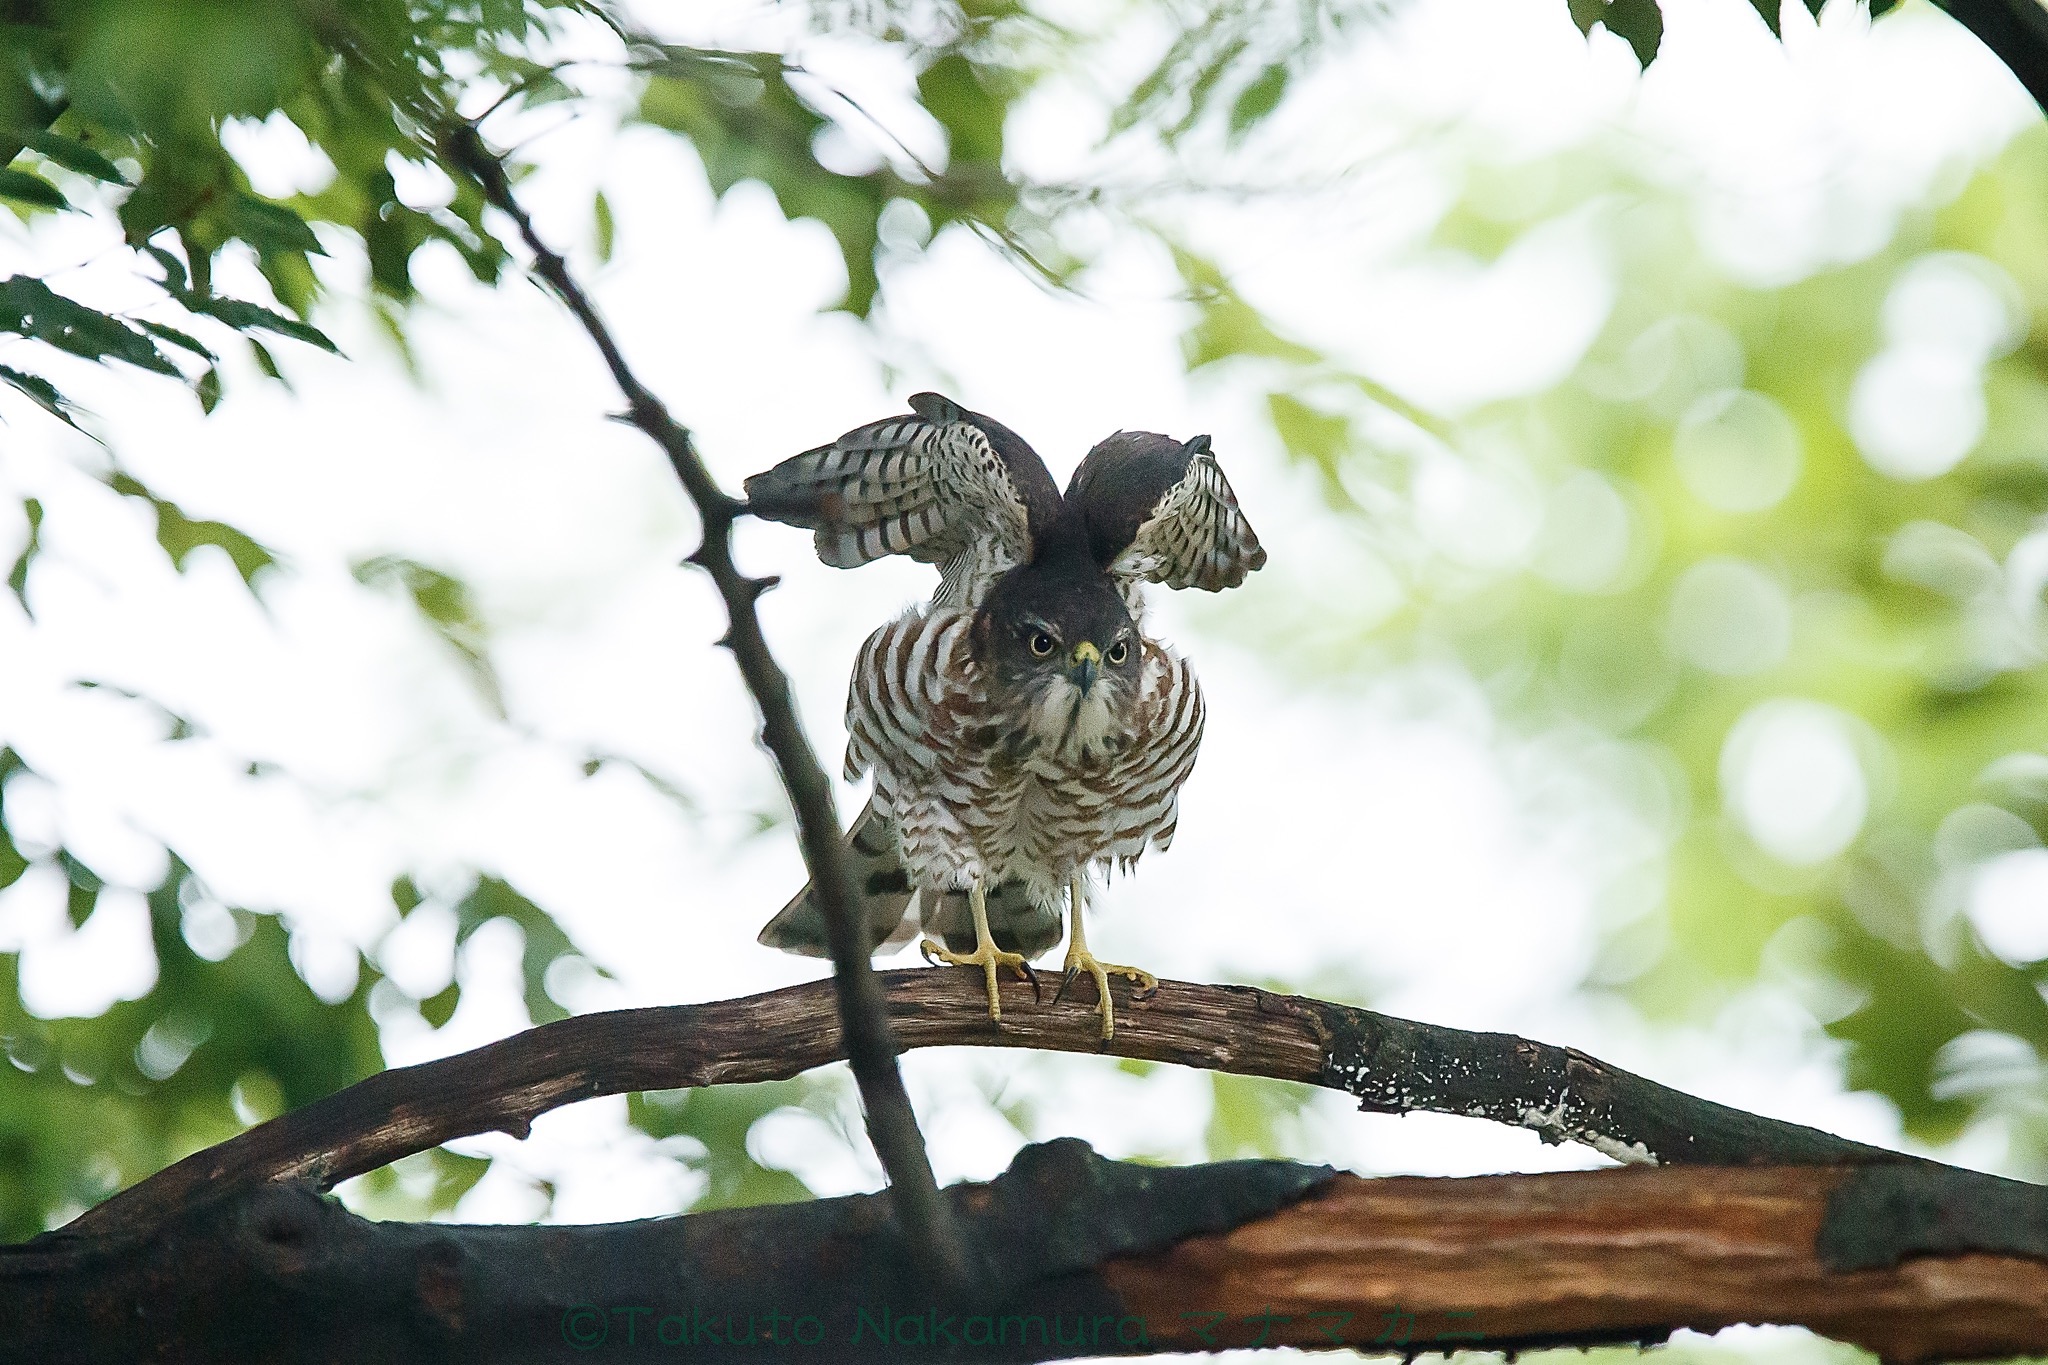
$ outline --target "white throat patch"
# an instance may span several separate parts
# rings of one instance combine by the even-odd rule
[[[1126,737],[1115,706],[1116,693],[1121,690],[1119,680],[1099,677],[1085,697],[1070,679],[1058,675],[1044,686],[1031,713],[1028,729],[1040,753],[1070,762],[1095,762],[1122,748]]]

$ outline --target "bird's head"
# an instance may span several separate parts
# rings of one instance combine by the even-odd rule
[[[974,648],[992,700],[1004,713],[1020,718],[1035,750],[1086,760],[1121,748],[1138,694],[1144,644],[1115,584],[1090,562],[1057,560],[1019,566],[993,584],[974,622]]]

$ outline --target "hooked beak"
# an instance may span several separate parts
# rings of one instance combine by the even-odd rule
[[[1083,641],[1073,649],[1069,674],[1070,679],[1085,697],[1088,693],[1099,672],[1102,655],[1093,642]]]

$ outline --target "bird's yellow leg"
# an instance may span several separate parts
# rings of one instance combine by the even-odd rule
[[[1001,1014],[997,976],[999,968],[1012,967],[1022,979],[1031,980],[1036,990],[1036,979],[1022,954],[1001,950],[995,944],[987,917],[986,896],[982,882],[978,877],[969,888],[969,898],[978,944],[973,952],[964,954],[951,952],[929,937],[920,941],[920,950],[927,960],[957,965],[979,966],[984,969],[990,1018],[1000,1022]]]
[[[1108,980],[1110,974],[1121,975],[1138,984],[1141,995],[1156,989],[1159,982],[1154,975],[1139,968],[1101,962],[1088,950],[1083,924],[1083,910],[1085,903],[1085,880],[1076,875],[1070,882],[1070,935],[1061,992],[1084,970],[1090,973],[1097,987],[1103,1039],[1111,1039],[1114,1033],[1114,1015]]]

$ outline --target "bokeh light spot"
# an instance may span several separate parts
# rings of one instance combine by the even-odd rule
[[[1966,908],[1967,915],[1987,949],[2008,963],[2023,965],[2048,959],[2048,849],[2028,848],[2008,852],[1984,862],[1973,877]]]
[[[1537,491],[1523,470],[1510,465],[1496,466],[1448,456],[1428,461],[1415,481],[1415,501],[1419,523],[1427,537],[1454,559],[1474,567],[1507,568],[1525,560],[1540,529],[1542,512]]]
[[[1979,364],[2009,352],[2024,335],[2024,299],[2014,280],[1994,262],[1973,253],[1945,251],[1921,255],[1901,269],[1885,299],[1881,316],[1886,339],[1893,347],[1919,347],[1969,356]]]
[[[1796,484],[1802,464],[1803,443],[1796,425],[1774,398],[1748,389],[1725,389],[1704,395],[1687,408],[1674,431],[1673,452],[1681,479],[1699,500],[1720,511],[1740,514],[1766,510],[1781,501]]]
[[[1667,316],[1648,326],[1626,347],[1617,376],[1625,390],[1615,396],[1637,400],[1666,420],[1676,417],[1703,394],[1740,387],[1746,365],[1742,344],[1732,331],[1718,320],[1690,313]]]
[[[1755,705],[1732,728],[1722,749],[1720,777],[1726,806],[1756,845],[1780,861],[1797,867],[1820,863],[1846,849],[1860,831],[1868,809],[1869,792],[1850,719],[1832,707],[1814,701],[1780,698]]]
[[[1936,477],[1954,468],[1984,436],[1988,415],[1982,388],[1981,363],[1962,352],[1915,345],[1890,348],[1871,358],[1860,371],[1851,392],[1848,419],[1851,434],[1866,461],[1876,470],[1898,479],[1914,481]]]
[[[1549,494],[1533,567],[1538,574],[1564,588],[1580,592],[1596,592],[1613,586],[1628,564],[1631,547],[1631,518],[1627,502],[1608,480],[1593,471],[1581,471],[1560,482]]]
[[[1666,639],[1674,656],[1709,672],[1733,676],[1759,673],[1783,661],[1791,644],[1792,613],[1786,593],[1774,578],[1750,563],[1729,557],[1711,557],[1694,564],[1680,579],[1671,596]]]

